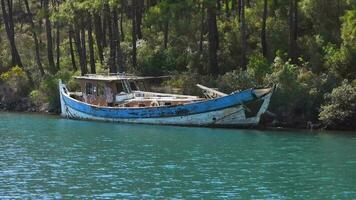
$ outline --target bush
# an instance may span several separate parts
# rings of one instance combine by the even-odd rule
[[[299,65],[291,64],[289,61],[285,62],[281,58],[277,57],[273,65],[272,73],[267,75],[265,82],[269,85],[275,84],[277,85],[277,89],[273,95],[270,108],[271,108],[272,112],[276,113],[279,118],[290,125],[300,127],[305,127],[306,121],[313,119],[313,113],[312,111],[314,107],[318,91],[313,81],[315,78],[317,76],[310,71],[305,68],[306,63],[300,62],[303,64]]]
[[[249,59],[249,63],[247,67],[247,71],[249,76],[259,85],[263,85],[266,74],[272,73],[271,72],[271,68],[266,58],[265,58],[260,54],[253,54],[255,55],[251,55]]]
[[[59,112],[60,107],[60,103],[58,85],[59,79],[60,79],[65,82],[70,89],[76,88],[77,86],[73,80],[73,73],[68,71],[62,70],[64,71],[60,71],[55,75],[45,77],[40,84],[39,89],[32,91],[29,96],[31,101],[36,105],[39,106],[42,104],[49,103],[48,108],[49,112],[55,112],[55,113]]]
[[[150,76],[154,75],[156,76],[165,74],[169,71],[177,70],[178,71],[185,71],[188,64],[188,58],[191,53],[188,51],[183,50],[181,51],[175,48],[171,47],[164,49],[159,46],[153,46],[141,39],[137,50],[137,65],[138,63],[137,69],[141,74]]]
[[[242,90],[256,86],[255,85],[255,83],[253,79],[249,74],[247,71],[237,70],[233,70],[235,71],[229,72],[219,77],[218,82],[219,89],[224,92],[230,93],[231,92],[238,90]]]
[[[201,84],[210,87],[217,87],[217,83],[216,80],[218,79],[211,77],[213,76],[204,76],[199,74],[195,72],[184,72],[186,73],[181,73],[174,75],[172,79],[163,83],[164,84],[176,89],[180,89],[182,94],[193,95],[197,95],[201,96],[203,94],[201,89],[196,86],[196,84]]]
[[[17,66],[16,66],[5,72],[0,75],[0,80],[4,81],[12,90],[12,94],[8,94],[7,99],[12,100],[17,100],[23,97],[27,96],[27,95],[29,91],[28,80],[26,74],[23,69]]]
[[[342,46],[339,48],[334,47],[336,46],[329,45],[329,46],[325,48],[326,54],[326,60],[325,64],[329,70],[330,69],[332,70],[331,71],[340,77],[349,78],[347,79],[352,79],[356,78],[356,67],[351,67],[356,65],[356,50],[351,49],[346,46]]]
[[[45,102],[46,101],[45,97],[40,93],[42,92],[38,90],[35,90],[31,91],[31,92],[29,96],[30,100],[34,105],[39,106]]]
[[[338,87],[333,89],[331,93],[325,95],[326,104],[321,107],[321,111],[319,115],[319,118],[327,128],[346,129],[356,128],[356,85],[355,80],[353,84],[345,80],[342,85]]]

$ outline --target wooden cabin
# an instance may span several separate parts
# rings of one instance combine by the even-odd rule
[[[81,88],[81,92],[73,95],[77,97],[81,97],[81,100],[86,103],[101,106],[113,106],[121,98],[123,100],[130,97],[133,91],[138,90],[136,83],[136,81],[143,78],[133,76],[121,75],[109,75],[111,76],[105,75],[87,75],[83,76],[78,76],[74,78],[79,82]]]

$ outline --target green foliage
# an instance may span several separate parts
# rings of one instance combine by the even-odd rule
[[[350,83],[346,80],[338,87],[333,89],[330,94],[325,95],[326,103],[321,107],[321,111],[319,115],[319,119],[321,120],[326,127],[331,128],[350,129],[356,127],[355,120],[356,122],[356,83]]]
[[[140,41],[140,45],[138,47],[138,69],[141,74],[146,75],[162,75],[167,72],[176,70],[180,71],[184,69],[187,65],[187,59],[188,53],[181,53],[177,52],[177,49],[171,48],[163,49],[159,47],[151,47],[148,43],[144,41]]]
[[[202,96],[202,91],[197,86],[196,88],[196,84],[200,84],[205,85],[209,87],[213,87],[213,88],[217,86],[217,80],[212,77],[213,76],[205,75],[201,75],[195,72],[189,71],[190,72],[186,72],[173,75],[175,76],[170,80],[165,82],[164,84],[169,86],[175,89],[180,89],[183,94],[198,95]]]
[[[352,79],[356,78],[356,68],[352,66],[356,66],[356,57],[355,59],[356,52],[344,46],[342,46],[338,49],[333,46],[330,46],[326,48],[326,55],[325,64],[328,69],[331,70],[340,77],[342,77]]]
[[[276,18],[268,18],[267,23],[267,30],[269,30],[267,34],[267,40],[269,41],[268,46],[269,44],[269,52],[273,55],[269,55],[269,59],[273,60],[276,55],[277,52],[287,52],[288,50],[288,46],[287,42],[280,42],[283,41],[288,41],[289,36],[288,35],[288,25],[288,21],[285,20],[278,17],[274,17]]]
[[[25,73],[20,67],[16,66],[10,69],[10,70],[6,72],[1,74],[0,77],[1,80],[6,81],[10,81],[15,79],[18,80],[22,80],[26,79]]]
[[[14,67],[13,67],[9,70],[1,74],[0,75],[0,81],[4,81],[10,88],[12,88],[13,93],[11,95],[13,96],[9,99],[20,98],[24,95],[26,95],[29,89],[28,82],[27,78],[24,71],[20,67],[16,66]]]
[[[273,109],[276,113],[280,113],[280,118],[289,119],[286,121],[291,121],[292,118],[296,119],[296,117],[303,118],[304,110],[310,108],[308,99],[309,101],[308,91],[304,84],[299,80],[301,75],[302,77],[305,72],[298,66],[291,64],[289,61],[285,62],[281,59],[277,57],[273,65],[273,71],[267,78],[267,82],[278,85],[277,90],[273,96],[272,105]]]
[[[251,55],[249,59],[249,63],[247,67],[247,72],[252,79],[256,82],[256,86],[259,85],[261,85],[260,86],[264,84],[265,75],[271,73],[271,69],[272,70],[266,58],[265,58],[260,54],[253,54],[255,55]]]
[[[139,10],[142,15],[142,39],[137,39],[137,66],[133,68],[132,57],[133,47],[132,43],[133,1],[109,0],[80,0],[76,1],[60,1],[59,6],[50,0],[49,9],[52,32],[54,57],[56,57],[56,42],[57,24],[59,24],[60,42],[60,71],[55,75],[49,75],[46,28],[44,23],[45,11],[36,1],[29,1],[34,23],[34,30],[38,37],[40,58],[46,75],[41,75],[35,56],[35,48],[32,27],[22,1],[13,1],[15,42],[21,58],[24,68],[13,68],[10,46],[3,23],[0,24],[0,75],[3,82],[13,88],[20,98],[28,96],[36,104],[49,104],[53,111],[59,108],[57,85],[59,78],[63,79],[69,87],[74,89],[79,87],[71,77],[81,72],[73,72],[72,61],[69,48],[69,26],[77,31],[89,22],[85,19],[89,14],[101,16],[101,27],[105,27],[106,35],[98,35],[106,41],[103,51],[104,62],[100,64],[98,42],[95,34],[97,24],[93,21],[94,54],[97,73],[107,73],[110,55],[109,26],[107,5],[111,13],[115,8],[119,16],[119,33],[125,36],[120,44],[123,55],[126,72],[144,75],[154,75],[175,74],[172,80],[165,83],[175,91],[179,90],[183,93],[201,95],[201,90],[193,86],[198,83],[219,89],[227,93],[248,88],[277,84],[278,86],[272,101],[271,109],[283,120],[291,124],[296,122],[317,121],[320,107],[325,101],[323,97],[325,93],[330,93],[344,78],[352,82],[356,77],[356,0],[299,0],[297,52],[300,59],[295,64],[288,60],[290,30],[289,23],[289,1],[268,0],[268,15],[266,27],[267,55],[262,57],[261,33],[264,1],[250,1],[246,8],[247,42],[247,56],[248,64],[246,72],[241,70],[242,57],[241,26],[237,7],[232,11],[232,1],[228,1],[230,9],[226,10],[225,2],[221,2],[221,6],[216,15],[219,39],[218,58],[219,74],[208,74],[209,46],[209,32],[207,12],[207,6],[216,5],[216,0],[183,0],[135,1],[145,3],[144,8]],[[24,69],[31,74],[35,86],[29,95],[28,82]],[[74,32],[73,41],[75,60],[79,69],[79,56],[75,41],[78,32]],[[88,39],[88,27],[84,26],[86,33],[87,61],[89,56]],[[168,31],[168,46],[164,47],[164,30]]]
[[[356,43],[356,8],[355,10],[351,10],[347,11],[345,15],[342,17],[343,25],[342,23],[341,35],[345,45],[356,49],[355,45]]]
[[[50,104],[48,106],[49,111],[54,112],[59,112],[60,105],[59,94],[58,85],[59,79],[67,83],[69,88],[74,89],[77,87],[72,78],[74,74],[72,72],[66,71],[60,71],[60,72],[53,76],[48,76],[41,81],[41,83],[38,89],[32,91],[29,96],[32,102],[36,104],[37,105],[41,105],[46,103]]]
[[[233,70],[235,71],[228,72],[220,77],[218,82],[219,84],[219,88],[223,91],[228,93],[239,90],[243,90],[254,86],[254,81],[253,77],[250,77],[248,72],[247,71],[239,70]]]
[[[304,59],[308,60],[309,63],[308,66],[309,69],[316,73],[321,73],[326,71],[326,68],[324,64],[324,60],[326,52],[325,51],[325,47],[327,46],[325,41],[321,35],[314,35],[312,36],[305,36],[299,39],[301,40],[300,45],[301,50]]]
[[[285,62],[282,58],[277,57],[272,68],[272,73],[267,75],[265,81],[267,83],[277,85],[277,89],[271,102],[271,110],[279,116],[279,119],[288,123],[293,126],[297,126],[304,127],[307,121],[316,121],[318,110],[322,102],[322,96],[325,92],[329,92],[335,85],[337,81],[332,74],[322,74],[318,75],[307,69],[308,64],[302,60],[300,60],[300,64],[296,65],[290,63],[289,61]]]
[[[336,1],[332,0],[304,0],[300,2],[302,12],[306,18],[306,24],[310,24],[312,27],[314,32],[317,32],[329,41],[336,42],[340,42],[340,24],[339,19],[343,14],[343,12],[347,6],[347,2],[344,0],[340,0]]]
[[[34,105],[39,106],[41,106],[45,102],[48,100],[44,97],[46,96],[43,96],[40,90],[34,90],[30,92],[29,96],[30,100]]]

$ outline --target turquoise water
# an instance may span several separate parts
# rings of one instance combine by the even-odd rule
[[[0,199],[55,199],[155,199],[180,198],[215,199],[356,199],[356,134],[339,132],[318,132],[236,130],[117,124],[77,121],[42,115],[0,113]]]

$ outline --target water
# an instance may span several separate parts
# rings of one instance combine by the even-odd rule
[[[67,120],[49,116],[37,115],[0,113],[0,199],[78,199],[178,199],[185,198],[210,199],[356,199],[356,134],[337,132],[312,133],[308,132],[295,132],[214,129],[140,125],[116,124]]]

